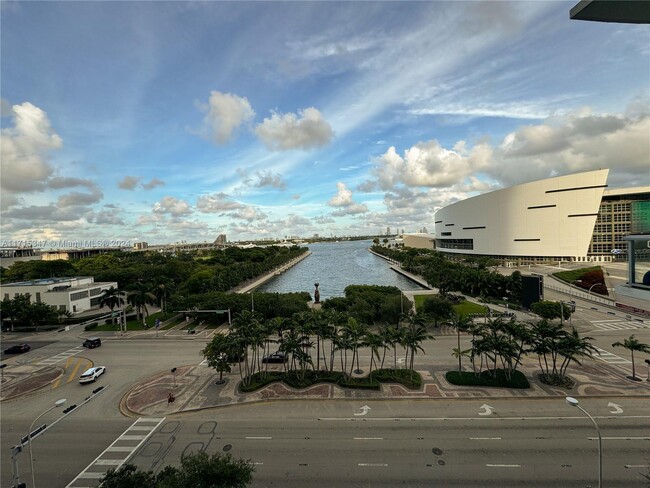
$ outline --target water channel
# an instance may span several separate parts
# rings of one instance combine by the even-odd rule
[[[285,293],[289,292],[306,291],[313,295],[314,283],[320,283],[319,287],[321,299],[338,296],[344,296],[345,287],[352,284],[368,284],[388,286],[395,286],[402,290],[417,290],[421,288],[418,284],[391,269],[387,261],[369,252],[368,248],[372,246],[372,240],[350,241],[316,243],[307,245],[312,254],[287,271],[261,286],[256,291]]]

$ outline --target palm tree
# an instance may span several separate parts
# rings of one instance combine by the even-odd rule
[[[434,336],[428,333],[425,326],[415,324],[406,329],[404,334],[403,343],[407,350],[407,356],[410,351],[410,363],[411,377],[413,376],[414,370],[414,358],[418,351],[424,352],[424,350],[421,346],[421,343],[428,339],[434,339]]]
[[[642,343],[637,339],[632,335],[627,339],[622,342],[617,341],[611,345],[614,347],[623,347],[631,352],[632,366],[633,370],[632,379],[636,380],[640,380],[640,378],[637,378],[635,372],[635,366],[634,353],[635,351],[650,354],[650,345]]]
[[[138,282],[131,286],[131,290],[127,294],[127,301],[136,308],[136,313],[138,322],[142,318],[143,323],[145,318],[148,314],[147,304],[153,304],[155,299],[154,294],[149,291],[149,287],[146,283]]]
[[[451,324],[457,331],[457,350],[461,352],[460,337],[460,333],[469,330],[470,326],[473,322],[472,318],[467,315],[454,314],[452,317]],[[463,355],[469,357],[469,355],[463,354],[455,355],[458,359],[458,368],[459,372],[462,371],[462,365],[461,363]]]
[[[378,334],[375,334],[371,332],[367,332],[364,339],[364,345],[370,348],[371,353],[371,357],[369,375],[370,381],[372,381],[373,364],[375,358],[379,359],[379,348],[382,347],[383,343],[382,337]]]
[[[108,289],[104,290],[102,295],[100,299],[100,309],[107,305],[110,309],[112,315],[114,308],[123,306],[125,302],[124,299],[124,292],[112,286]],[[115,323],[114,316],[113,318],[113,323]]]
[[[452,351],[452,355],[458,359],[459,368],[458,370],[460,374],[462,371],[461,357],[470,357],[472,352],[472,351],[471,347],[470,349],[462,350],[458,347],[459,348],[453,348]]]
[[[171,290],[168,283],[164,281],[160,281],[153,287],[153,293],[161,308],[161,312],[164,317],[167,306],[167,301],[171,295]]]

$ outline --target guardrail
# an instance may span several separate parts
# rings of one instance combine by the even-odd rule
[[[614,300],[579,291],[579,290],[572,288],[567,289],[562,287],[550,285],[545,283],[544,288],[565,293],[571,297],[575,297],[611,306],[615,306],[615,302]]]

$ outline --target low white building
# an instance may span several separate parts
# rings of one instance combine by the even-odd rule
[[[403,234],[403,241],[404,247],[411,248],[427,249],[434,250],[436,246],[435,245],[435,235],[427,233],[410,233],[408,234]]]
[[[52,278],[10,283],[0,285],[0,295],[4,299],[12,299],[19,295],[29,295],[31,302],[44,303],[75,314],[98,307],[104,290],[118,286],[117,282],[101,282],[95,283],[93,277],[76,277],[74,278]]]

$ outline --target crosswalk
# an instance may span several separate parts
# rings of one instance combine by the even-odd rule
[[[65,488],[88,488],[98,485],[100,479],[105,476],[106,472],[111,468],[117,469],[125,463],[146,441],[162,423],[166,417],[158,418],[140,417],[74,479]]]
[[[613,364],[626,365],[631,364],[631,361],[616,355],[598,347],[595,347],[600,354],[593,355],[594,357],[603,361],[609,364]]]
[[[59,362],[67,359],[78,354],[84,350],[84,346],[78,346],[73,348],[46,359],[39,361],[36,365],[43,366],[51,366]]]
[[[642,329],[646,329],[650,328],[649,325],[642,321],[632,321],[611,319],[609,320],[599,320],[591,321],[591,324],[598,329],[603,331],[612,330],[621,330]]]

